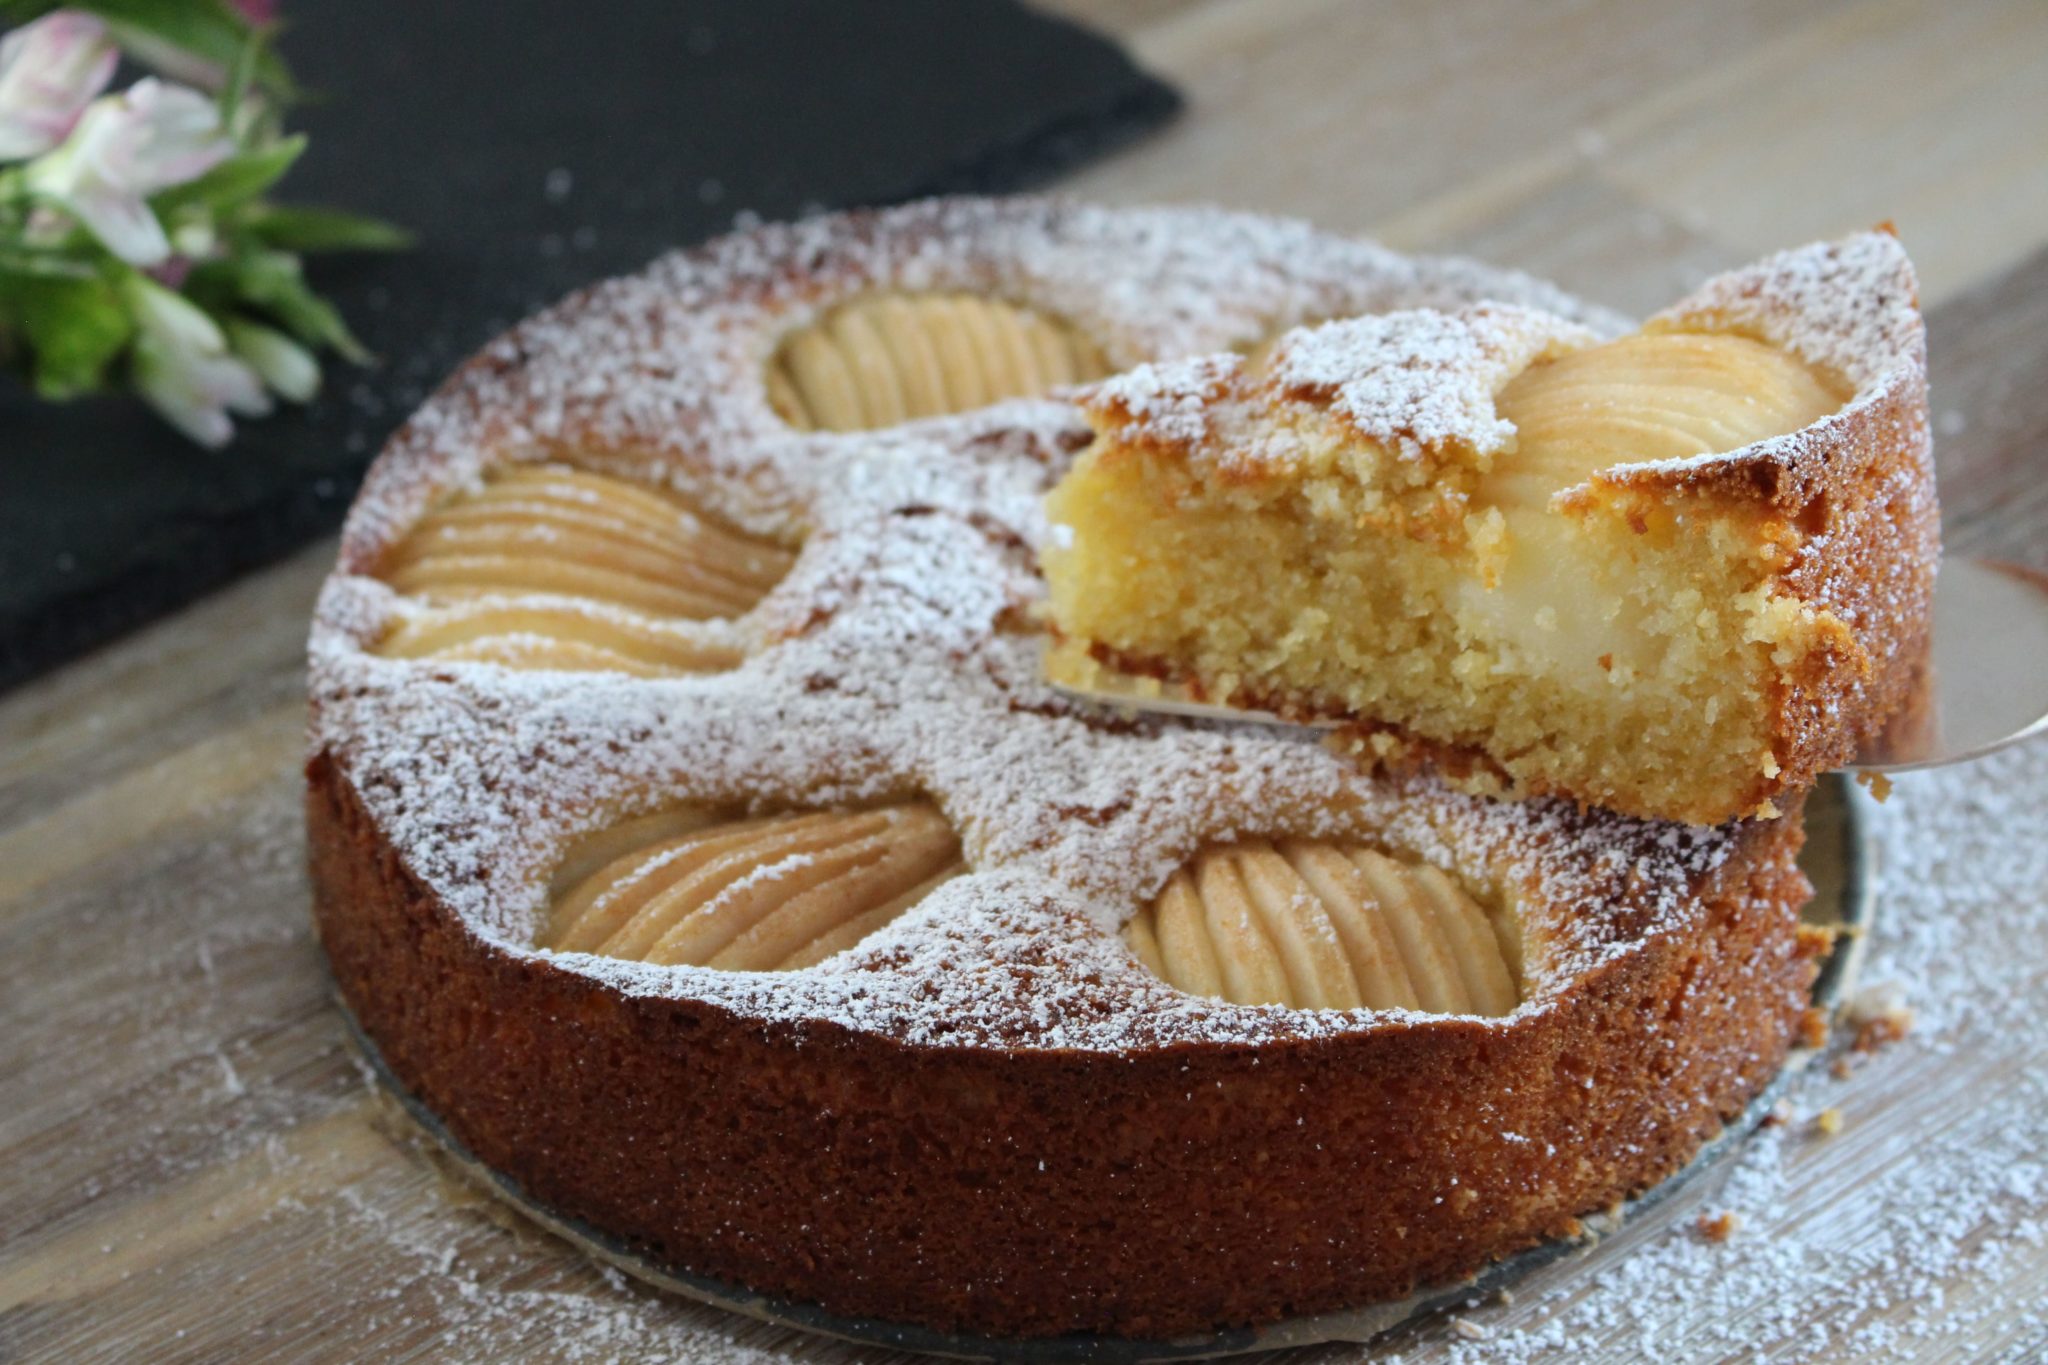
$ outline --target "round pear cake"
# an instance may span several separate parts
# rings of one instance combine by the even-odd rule
[[[1169,719],[1089,705],[1043,680],[1045,496],[1093,438],[1072,388],[1158,361],[1257,348],[1300,323],[1488,303],[1541,311],[1601,339],[1630,325],[1529,278],[1453,260],[1411,258],[1286,222],[1206,210],[1114,210],[1035,200],[950,200],[744,231],[587,290],[505,334],[467,364],[392,438],[353,509],[312,627],[308,817],[317,926],[341,997],[390,1072],[474,1155],[534,1201],[684,1273],[838,1315],[1013,1339],[1076,1332],[1158,1340],[1396,1298],[1469,1275],[1673,1174],[1774,1076],[1798,1033],[1824,937],[1801,928],[1800,795],[1780,793],[1776,815],[1710,827],[1629,817],[1551,797],[1509,803],[1454,789],[1424,766],[1387,770],[1273,726]]]

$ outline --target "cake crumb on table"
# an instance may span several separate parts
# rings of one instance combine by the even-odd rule
[[[1817,1113],[1814,1120],[1814,1128],[1822,1136],[1831,1137],[1837,1135],[1843,1128],[1843,1117],[1839,1108],[1831,1106]]]
[[[1860,1025],[1852,1043],[1852,1050],[1861,1053],[1867,1053],[1903,1039],[1911,1029],[1913,1013],[1908,1009],[1894,1014],[1871,1019]]]
[[[1844,1004],[1840,1012],[1844,1022],[1854,1030],[1852,1050],[1859,1053],[1867,1053],[1904,1038],[1911,1030],[1914,1018],[1913,1010],[1905,1004],[1903,987],[1897,981],[1883,981],[1858,989]]]
[[[1742,1216],[1731,1210],[1724,1210],[1715,1215],[1700,1214],[1694,1226],[1699,1235],[1709,1243],[1726,1243],[1742,1226]]]
[[[1825,1012],[1817,1008],[1809,1008],[1801,1016],[1799,1027],[1799,1041],[1802,1046],[1817,1050],[1826,1044],[1829,1034],[1829,1023]]]

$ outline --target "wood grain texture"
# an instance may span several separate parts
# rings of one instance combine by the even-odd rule
[[[351,1063],[311,945],[298,806],[305,623],[330,543],[0,701],[0,1301],[0,1360],[718,1359],[835,1362],[892,1358],[723,1315],[628,1285],[448,1184]],[[1893,217],[1926,275],[1942,490],[1953,547],[2048,563],[2048,7],[2022,0],[1914,6],[1889,0],[1526,6],[1503,1],[1073,3],[1070,8],[1119,31],[1192,98],[1181,126],[1070,182],[1074,192],[1102,200],[1217,199],[1381,234],[1403,247],[1473,251],[1633,311],[1655,307],[1706,271],[1820,233]],[[1781,1208],[1751,1209],[1747,1238],[1795,1227],[1852,1257],[1891,1216],[1858,1191],[1932,1141],[1969,1141],[1981,1106],[2036,1059],[1992,1049],[1963,1056],[1903,1047],[1878,1055],[1838,1088],[1844,1136],[1796,1152],[1797,1195]],[[1712,1177],[1584,1258],[1540,1270],[1491,1321],[1522,1329],[1717,1201]],[[2048,1299],[2048,1246],[1941,1285],[1956,1310]],[[2041,1344],[2008,1315],[1987,1310],[1927,1358],[1984,1358]],[[1440,1319],[1407,1327],[1378,1347],[1412,1361],[1452,1359],[1465,1342]],[[1671,1318],[1670,1359],[1710,1354],[1675,1303],[1642,1308]],[[1617,1321],[1585,1353],[1623,1360],[1641,1334]],[[1289,1361],[1362,1359],[1365,1347],[1291,1352]],[[2048,976],[2034,972],[2032,1001],[2048,1013]]]

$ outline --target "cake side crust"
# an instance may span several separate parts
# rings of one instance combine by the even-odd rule
[[[1775,1074],[1796,1034],[1821,945],[1798,927],[1797,818],[1750,826],[1739,851],[1704,881],[1692,930],[1661,933],[1578,982],[1550,1008],[1495,1025],[1461,1018],[1260,1047],[1184,1043],[1112,1054],[909,1045],[829,1023],[764,1023],[688,998],[639,997],[483,942],[406,870],[337,766],[323,756],[309,765],[308,817],[317,925],[341,994],[392,1070],[477,1157],[549,1207],[606,1229],[687,1271],[853,1314],[1022,1337],[1083,1330],[1155,1338],[1358,1304],[1464,1276],[1668,1176]]]

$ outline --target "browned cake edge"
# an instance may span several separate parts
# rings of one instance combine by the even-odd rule
[[[1824,943],[1797,920],[1810,888],[1793,862],[1802,838],[1798,812],[1745,827],[1731,856],[1695,888],[1703,910],[1588,972],[1550,1004],[1498,1021],[1441,1019],[1273,1044],[1185,1043],[1119,1051],[920,1045],[830,1022],[753,1021],[699,1000],[637,995],[488,944],[407,870],[338,766],[323,751],[310,762],[307,810],[316,924],[340,993],[392,1071],[474,1155],[547,1207],[619,1235],[680,1269],[846,1314],[1021,1338],[1081,1330],[1155,1339],[1380,1301],[1465,1276],[1673,1174],[1769,1081],[1792,1046]]]
[[[1916,273],[1889,223],[1870,232],[1787,253],[1713,281],[1648,324],[1733,331],[1789,346],[1809,361],[1853,382],[1859,367],[1876,367],[1844,410],[1801,432],[1721,460],[1617,468],[1594,477],[1588,499],[1697,500],[1703,504],[1764,506],[1786,523],[1799,548],[1778,582],[1789,594],[1835,617],[1842,627],[1833,647],[1814,651],[1798,674],[1779,690],[1773,745],[1780,772],[1756,782],[1751,810],[1805,792],[1820,774],[1851,762],[1859,749],[1897,720],[1910,720],[1924,701],[1934,583],[1940,557],[1940,522],[1930,429],[1925,334]],[[1840,288],[1845,312],[1805,331],[1796,321],[1801,291]]]

